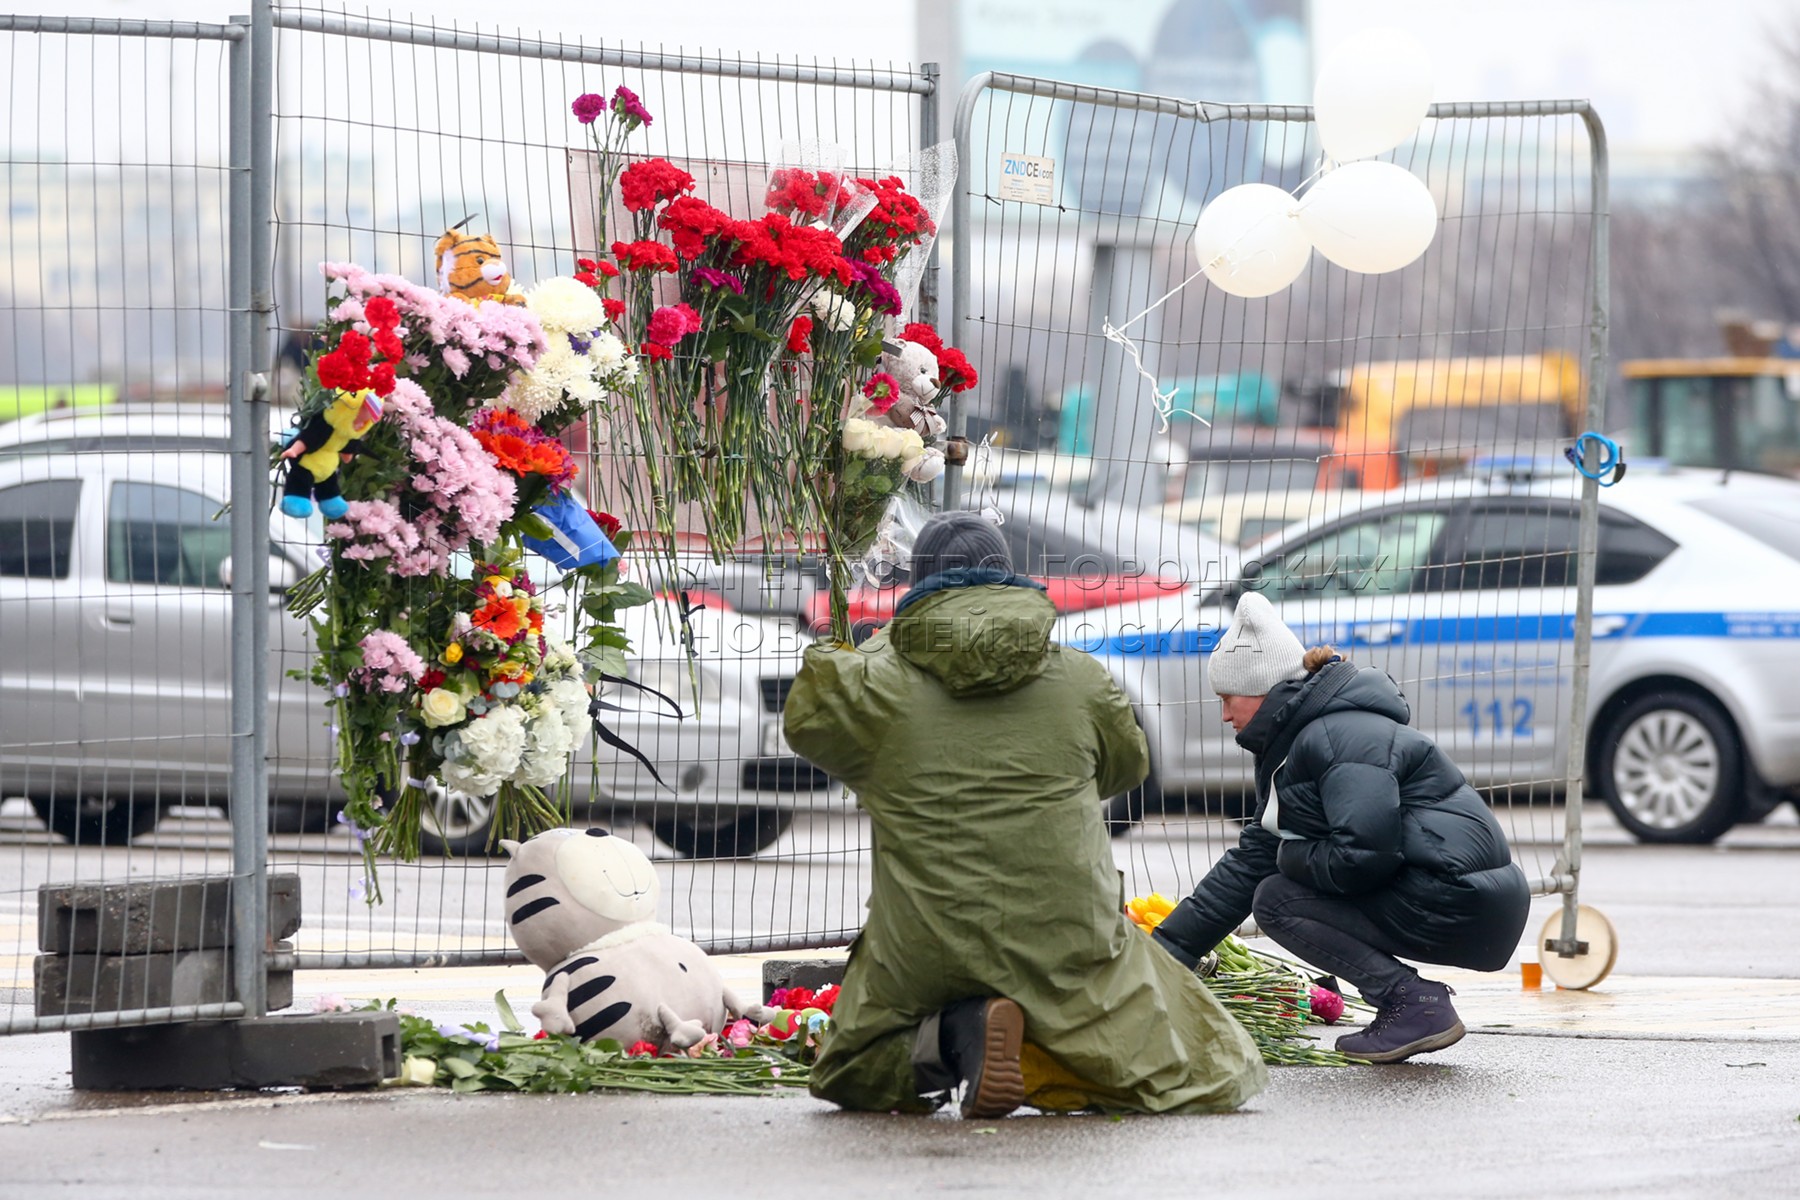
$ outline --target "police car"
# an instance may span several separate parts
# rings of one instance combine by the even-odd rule
[[[1140,817],[1144,800],[1178,796],[1241,805],[1250,781],[1250,756],[1233,743],[1204,677],[1204,663],[1243,588],[1262,590],[1306,644],[1333,644],[1351,661],[1385,669],[1399,682],[1414,708],[1413,724],[1442,744],[1476,785],[1513,800],[1560,793],[1570,742],[1579,480],[1566,468],[1425,481],[1325,512],[1252,546],[1236,581],[1171,599],[1069,615],[1058,628],[1058,640],[1098,655],[1133,700],[1149,740],[1154,774],[1144,791],[1109,802],[1115,830]],[[1766,476],[1639,464],[1616,486],[1602,489],[1587,724],[1587,785],[1640,840],[1705,843],[1800,793],[1800,483]]]

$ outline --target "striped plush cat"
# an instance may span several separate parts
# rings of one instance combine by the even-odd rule
[[[684,1049],[721,1030],[729,1019],[746,1015],[760,1023],[773,1017],[773,1010],[741,1004],[700,948],[653,922],[660,884],[647,858],[634,845],[601,829],[555,829],[521,842],[502,841],[512,858],[505,874],[507,919],[515,942],[529,960],[547,972],[542,998],[531,1007],[546,1032],[573,1035],[585,1041],[605,1037],[627,1046],[644,1040],[663,1048]]]

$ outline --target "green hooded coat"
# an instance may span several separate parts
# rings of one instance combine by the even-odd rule
[[[1250,1038],[1192,974],[1128,921],[1099,801],[1137,784],[1148,771],[1146,744],[1124,695],[1093,658],[1048,641],[1055,609],[1040,591],[1021,586],[986,585],[943,589],[905,606],[888,627],[857,649],[811,647],[785,706],[785,732],[792,749],[849,785],[874,825],[873,878],[866,925],[854,943],[831,1029],[811,1076],[813,1094],[854,1109],[928,1111],[934,1103],[917,1096],[911,1064],[916,1027],[946,1005],[971,996],[1005,996],[1025,1012],[1027,1102],[1041,1108],[1211,1112],[1234,1109],[1266,1084],[1266,1071]]]

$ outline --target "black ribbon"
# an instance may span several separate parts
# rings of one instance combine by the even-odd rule
[[[603,712],[625,712],[626,708],[595,695],[591,700],[588,711],[596,734],[603,743],[630,756],[643,766],[660,786],[671,791],[675,790],[663,779],[653,763],[639,750],[605,725],[602,716]],[[678,703],[654,688],[629,678],[602,673],[600,677],[602,683],[615,683],[647,693],[667,705],[672,716],[679,721],[684,716]]]

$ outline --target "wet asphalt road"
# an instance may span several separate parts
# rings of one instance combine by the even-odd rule
[[[414,1092],[349,1099],[308,1097],[170,1106],[0,1125],[0,1194],[14,1200],[48,1197],[459,1197],[526,1196],[833,1198],[951,1193],[1043,1197],[1277,1196],[1391,1197],[1424,1193],[1460,1197],[1793,1195],[1800,1186],[1800,1046],[1561,1039],[1474,1034],[1437,1061],[1380,1068],[1274,1071],[1270,1088],[1241,1113],[1217,1117],[1020,1117],[990,1121],[839,1114],[810,1098],[470,1097]]]
[[[1017,1117],[999,1122],[842,1115],[800,1094],[744,1100],[631,1096],[471,1097],[416,1091],[349,1096],[125,1097],[69,1093],[66,1035],[0,1039],[0,1197],[391,1196],[774,1196],[782,1200],[951,1193],[1004,1196],[1146,1197],[1216,1195],[1327,1197],[1600,1195],[1771,1196],[1800,1194],[1800,1037],[1557,1037],[1476,1032],[1446,1053],[1399,1067],[1274,1071],[1270,1088],[1238,1115],[1210,1118]],[[1764,825],[1735,831],[1719,847],[1635,847],[1594,821],[1583,898],[1605,910],[1620,930],[1620,975],[1800,978],[1800,823],[1786,810]],[[1148,829],[1119,844],[1122,859],[1154,863],[1170,837]],[[0,861],[37,862],[36,835],[20,831],[21,846]],[[15,877],[7,889],[24,905],[30,885]],[[1533,928],[1555,905],[1539,900]]]

